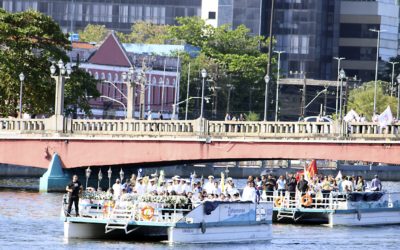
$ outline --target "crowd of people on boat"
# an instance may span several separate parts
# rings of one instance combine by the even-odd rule
[[[294,198],[296,191],[302,195],[308,194],[313,196],[320,195],[327,198],[331,192],[348,193],[353,192],[378,191],[382,191],[382,184],[377,175],[375,177],[369,185],[362,176],[350,176],[314,175],[309,181],[304,174],[296,174],[288,173],[286,176],[282,175],[276,177],[271,174],[264,174],[255,177],[251,176],[247,178],[245,186],[238,188],[234,180],[230,177],[217,180],[214,176],[210,175],[206,181],[202,178],[195,182],[195,178],[187,179],[175,176],[168,180],[161,178],[145,176],[144,177],[133,175],[123,183],[118,178],[107,192],[112,196],[113,200],[118,200],[125,194],[150,195],[160,196],[177,195],[186,196],[192,204],[198,204],[207,201],[225,201],[223,202],[246,201],[257,202],[271,198],[277,191],[281,196],[287,193]],[[69,199],[68,214],[70,213],[72,205],[74,202],[77,210],[77,199],[82,187],[75,174],[73,180],[66,189],[70,194]],[[96,191],[90,186],[87,191]]]
[[[382,185],[377,175],[369,184],[362,176],[348,176],[316,175],[309,179],[304,175],[288,173],[288,174],[276,177],[271,174],[265,174],[256,177],[248,176],[245,186],[238,187],[232,177],[217,179],[210,175],[206,181],[202,178],[197,181],[193,179],[187,179],[175,176],[168,180],[160,179],[156,177],[138,177],[134,174],[122,184],[119,178],[108,192],[112,192],[113,199],[119,199],[124,193],[131,193],[141,195],[145,194],[166,196],[167,195],[182,195],[188,197],[193,203],[197,203],[205,201],[249,201],[258,202],[274,195],[276,191],[281,194],[289,192],[292,197],[297,191],[302,194],[319,195],[326,197],[332,192],[347,193],[353,192],[378,191],[382,191]]]

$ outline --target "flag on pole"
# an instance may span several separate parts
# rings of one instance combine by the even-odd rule
[[[225,193],[225,176],[223,172],[221,172],[221,193]]]
[[[307,181],[311,180],[309,178],[309,174],[307,170],[306,163],[304,166],[304,170],[303,175],[304,173],[304,179]]]
[[[310,179],[314,179],[312,178],[317,174],[318,174],[317,164],[315,158],[314,161],[313,159],[307,169],[308,178]]]
[[[384,111],[384,112],[379,115],[378,117],[378,121],[380,128],[385,127],[390,124],[391,124],[393,120],[393,116],[389,105]]]
[[[339,171],[335,179],[340,180],[343,178],[341,171],[339,169]]]

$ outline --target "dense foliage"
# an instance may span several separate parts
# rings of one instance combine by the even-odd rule
[[[32,114],[44,114],[51,115],[54,109],[55,89],[55,84],[50,75],[50,68],[52,61],[57,61],[61,59],[66,62],[69,61],[65,51],[70,49],[70,43],[57,24],[49,17],[38,12],[32,11],[13,13],[8,13],[0,8],[0,116],[16,116],[18,112],[18,108],[20,88],[21,83],[18,76],[21,72],[26,76],[23,85],[23,107],[22,111]],[[88,111],[86,101],[82,100],[78,103],[76,101],[82,97],[82,90],[90,95],[95,96],[99,95],[95,87],[95,83],[89,75],[79,70],[75,70],[71,77],[66,83],[65,102],[65,106],[75,105]]]

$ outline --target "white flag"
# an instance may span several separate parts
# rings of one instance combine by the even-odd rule
[[[391,124],[393,120],[393,116],[389,105],[384,111],[384,112],[380,114],[378,118],[379,126],[381,127],[385,127],[390,124]]]
[[[353,109],[349,111],[343,119],[344,121],[348,122],[355,121],[359,121],[360,119],[359,115],[358,115]]]

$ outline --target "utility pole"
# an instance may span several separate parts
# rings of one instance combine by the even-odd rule
[[[275,0],[271,0],[271,11],[270,16],[269,35],[268,55],[268,60],[266,76],[264,77],[265,79],[266,84],[265,89],[265,94],[264,113],[264,121],[267,121],[268,105],[268,87],[271,74],[270,73],[272,58],[272,41],[273,37],[272,37],[274,14],[274,4]],[[268,82],[267,80],[268,78]]]

